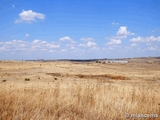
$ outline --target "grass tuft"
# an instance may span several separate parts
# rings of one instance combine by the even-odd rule
[[[37,83],[31,82],[27,84],[21,83],[9,83],[9,82],[5,85],[0,85],[0,109],[1,113],[0,115],[0,119],[7,119],[5,120],[14,119],[30,119],[49,120],[47,119],[54,120],[59,119],[61,120],[66,119],[71,120],[75,119],[92,120],[90,119],[97,120],[125,120],[125,114],[127,113],[156,114],[160,115],[159,106],[160,94],[159,90],[160,90],[158,86],[153,88],[151,87],[147,87],[143,85],[136,85],[138,86],[131,85],[109,84],[111,83],[105,84],[88,84],[65,82],[61,82],[61,84],[57,83],[50,85],[46,83],[42,82]],[[9,87],[14,86],[15,87]]]

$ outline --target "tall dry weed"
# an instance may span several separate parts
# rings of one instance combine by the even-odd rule
[[[115,83],[95,84],[88,84],[72,82],[57,82],[46,84],[48,83],[43,82],[11,83],[0,83],[0,120],[11,120],[21,119],[26,120],[30,119],[39,120],[53,120],[59,119],[61,120],[66,119],[73,120],[78,119],[91,120],[95,120],[118,119],[116,120],[126,119],[125,116],[126,113],[134,114],[137,113],[160,114],[160,88],[157,86],[153,87],[149,85],[148,86],[144,85],[120,84]]]

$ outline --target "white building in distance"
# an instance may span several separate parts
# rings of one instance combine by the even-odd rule
[[[107,60],[106,63],[128,63],[128,61],[124,60]]]

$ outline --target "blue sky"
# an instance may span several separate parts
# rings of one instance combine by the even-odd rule
[[[88,0],[75,1],[71,0],[49,0],[45,1],[39,0],[0,0],[0,60],[9,59],[13,59],[17,60],[26,59],[79,59],[102,58],[121,58],[125,57],[156,56],[160,56],[160,6],[160,0]]]

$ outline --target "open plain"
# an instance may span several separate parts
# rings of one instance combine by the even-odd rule
[[[0,61],[0,120],[65,120],[105,120],[125,120],[127,114],[129,119],[138,119],[130,114],[156,114],[159,116],[150,116],[145,119],[160,119],[160,59],[152,58],[146,58],[140,59],[129,59],[127,63],[105,63],[107,64],[92,62],[80,62],[58,61],[45,61],[47,62],[39,61]]]

